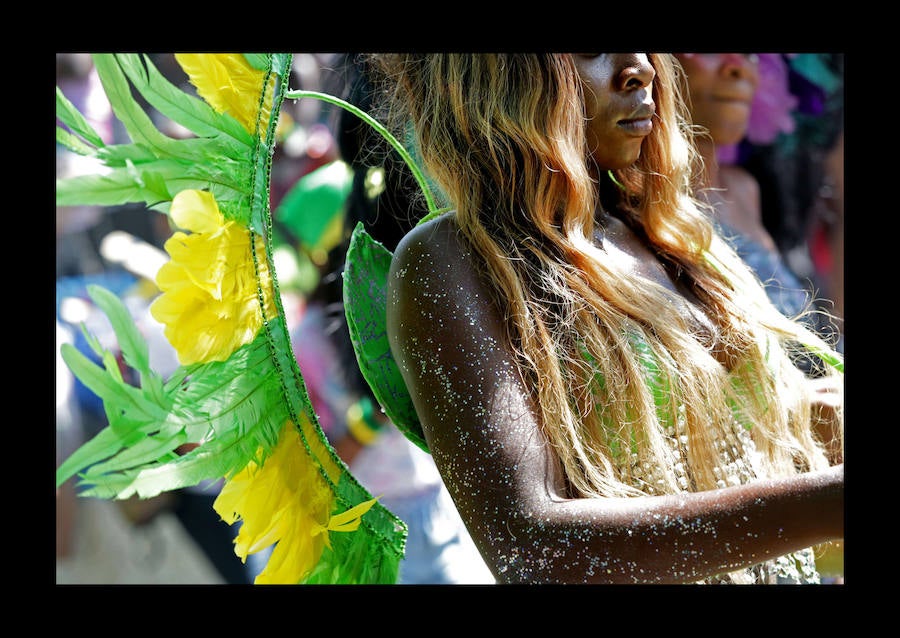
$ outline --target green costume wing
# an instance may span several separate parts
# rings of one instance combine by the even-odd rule
[[[410,395],[389,347],[386,326],[386,302],[387,276],[393,254],[370,236],[359,222],[354,230],[348,250],[344,274],[344,304],[349,331],[360,370],[385,413],[404,435],[424,451],[429,452],[419,420]]]
[[[406,524],[380,505],[356,480],[331,447],[319,425],[291,346],[272,256],[272,220],[269,208],[270,170],[280,107],[288,91],[291,54],[193,54],[176,56],[200,96],[188,95],[165,79],[148,57],[135,54],[95,54],[94,63],[114,111],[132,142],[107,146],[61,91],[57,90],[57,142],[76,153],[99,159],[105,173],[57,180],[57,205],[145,203],[149,209],[168,215],[176,231],[164,245],[171,258],[156,275],[161,293],[150,307],[178,355],[180,366],[168,380],[150,369],[147,346],[122,302],[110,292],[94,286],[89,294],[111,320],[125,363],[137,373],[138,386],[125,382],[114,355],[84,330],[103,366],[98,366],[70,345],[62,346],[62,357],[75,375],[103,400],[109,425],[65,460],[57,470],[57,486],[77,475],[82,495],[106,498],[148,497],[211,479],[226,479],[214,508],[228,523],[243,521],[234,549],[241,558],[274,545],[272,555],[256,583],[395,583],[407,533]],[[194,133],[194,137],[174,139],[161,133],[133,96],[134,90],[160,113]],[[185,443],[194,449],[180,455]]]

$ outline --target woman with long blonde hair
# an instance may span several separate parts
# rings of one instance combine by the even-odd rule
[[[829,344],[774,309],[756,278],[715,232],[706,210],[691,196],[692,172],[699,167],[677,62],[666,54],[447,54],[378,54],[371,60],[383,74],[384,115],[402,131],[411,128],[422,165],[454,210],[416,227],[397,246],[389,276],[387,325],[391,348],[411,395],[428,446],[474,541],[499,582],[633,583],[714,582],[818,582],[813,546],[843,538],[843,361]],[[829,380],[813,387],[795,361],[804,356]]]

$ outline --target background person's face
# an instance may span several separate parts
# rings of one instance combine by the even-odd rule
[[[689,88],[689,104],[693,122],[708,129],[716,145],[735,144],[743,138],[748,128],[752,100],[759,82],[759,73],[755,54],[727,53],[678,53],[677,57],[687,75]]]

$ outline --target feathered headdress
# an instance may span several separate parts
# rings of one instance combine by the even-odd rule
[[[98,366],[70,345],[62,345],[62,356],[74,375],[103,400],[109,425],[72,454],[57,470],[57,486],[77,474],[83,496],[122,499],[135,495],[144,498],[218,478],[226,479],[214,507],[227,523],[243,521],[234,548],[241,558],[275,545],[268,563],[256,583],[395,583],[405,547],[407,526],[366,492],[333,450],[319,425],[291,345],[274,266],[269,192],[276,123],[284,97],[317,97],[354,109],[334,97],[288,89],[291,54],[188,54],[175,56],[201,97],[193,97],[170,83],[145,56],[136,54],[95,54],[94,63],[115,115],[122,123],[133,143],[107,145],[57,88],[57,141],[74,152],[95,158],[109,169],[104,173],[57,180],[57,205],[115,205],[137,202],[166,215],[177,229],[164,245],[170,259],[156,274],[160,294],[149,308],[177,353],[180,366],[167,380],[150,368],[148,348],[123,303],[112,292],[93,286],[89,295],[110,319],[125,363],[135,371],[139,386],[126,383],[115,356],[84,330],[89,343],[104,365]],[[178,140],[160,132],[132,95],[132,87],[157,111],[196,135]],[[386,136],[387,132],[362,113],[357,113]],[[403,428],[404,417],[386,409]]]

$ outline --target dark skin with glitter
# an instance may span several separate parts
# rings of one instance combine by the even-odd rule
[[[409,389],[435,461],[472,536],[499,583],[691,583],[843,536],[843,465],[804,475],[699,493],[633,498],[569,498],[560,464],[542,431],[531,388],[521,379],[512,350],[505,341],[503,313],[492,300],[449,213],[412,230],[397,247],[389,276],[388,329],[392,350]],[[640,152],[641,126],[624,129],[615,125],[638,104],[647,103],[655,73],[643,53],[576,57],[579,73],[589,86],[589,140],[599,169],[618,168],[636,160]],[[672,290],[681,290],[654,254],[628,226],[613,217],[603,243],[607,252]],[[684,312],[696,313],[692,299],[684,296]]]

